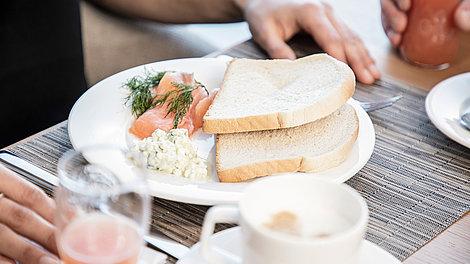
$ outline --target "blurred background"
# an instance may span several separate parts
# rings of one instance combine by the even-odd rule
[[[115,73],[131,67],[147,63],[166,59],[204,56],[212,52],[230,47],[251,37],[248,27],[246,23],[177,25],[165,25],[157,23],[136,21],[113,14],[82,0],[81,5],[82,33],[86,75],[89,86]]]

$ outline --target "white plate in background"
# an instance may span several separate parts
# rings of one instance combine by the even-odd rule
[[[437,84],[429,93],[426,98],[426,111],[429,118],[440,131],[453,140],[470,149],[470,131],[465,128],[460,124],[459,119],[462,114],[470,111],[470,73],[463,73],[447,79]]]

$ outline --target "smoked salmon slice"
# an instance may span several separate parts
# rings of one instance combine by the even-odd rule
[[[203,118],[208,109],[212,103],[218,91],[217,89],[213,91],[212,91],[209,96],[202,99],[201,99],[197,105],[195,105],[194,111],[191,112],[194,125],[197,128],[201,128],[203,124]]]
[[[184,128],[188,130],[188,134],[190,135],[196,130],[202,127],[202,120],[205,113],[212,102],[215,94],[216,93],[209,95],[205,88],[194,80],[193,74],[180,72],[169,72],[171,71],[165,73],[158,86],[154,87],[152,92],[152,96],[155,97],[159,95],[163,95],[171,91],[174,91],[178,89],[174,84],[181,84],[198,86],[191,92],[192,102],[184,117],[181,118],[177,128]],[[135,120],[129,130],[134,135],[141,139],[148,137],[157,129],[161,129],[165,131],[171,130],[174,126],[175,113],[168,113],[169,103],[165,102],[163,105],[159,105],[148,110]]]

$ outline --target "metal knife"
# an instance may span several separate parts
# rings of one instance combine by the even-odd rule
[[[52,190],[54,187],[58,185],[58,178],[52,174],[6,151],[2,151],[0,154],[0,160],[8,166],[15,170],[19,174],[28,180],[32,181],[32,182]],[[189,252],[189,248],[173,240],[159,231],[158,233],[152,233],[144,236],[144,241],[153,247],[166,253],[167,254],[179,259]]]

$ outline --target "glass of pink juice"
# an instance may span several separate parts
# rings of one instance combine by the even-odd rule
[[[459,47],[459,32],[457,28],[454,24],[454,12],[461,0],[412,0],[410,9],[408,13],[408,24],[403,36],[402,42],[399,49],[401,54],[404,59],[414,64],[425,67],[439,69],[447,68],[457,55]]]
[[[149,220],[150,202],[143,170],[135,161],[136,157],[130,158],[128,153],[116,148],[87,148],[80,151],[70,151],[59,160],[58,171],[60,182],[59,186],[56,190],[55,197],[57,206],[55,220],[57,230],[56,235],[60,257],[63,263],[68,264],[134,264],[138,262],[140,251],[143,245],[143,235],[147,232]]]

